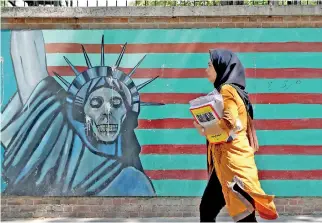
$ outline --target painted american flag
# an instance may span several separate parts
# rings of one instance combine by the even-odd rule
[[[52,76],[54,70],[68,81],[72,80],[74,74],[62,57],[66,56],[82,72],[86,67],[80,44],[83,44],[92,62],[99,61],[101,35],[105,35],[105,64],[114,65],[124,43],[128,43],[121,65],[124,71],[129,72],[146,53],[146,57],[133,77],[136,84],[142,83],[148,79],[159,75],[160,77],[141,91],[141,100],[149,102],[164,102],[165,106],[141,107],[139,126],[136,133],[142,147],[141,158],[146,173],[152,180],[158,196],[201,196],[207,180],[205,139],[198,135],[192,124],[193,120],[189,108],[188,101],[211,91],[213,87],[204,76],[209,56],[208,50],[212,48],[225,48],[236,52],[246,69],[248,91],[255,108],[256,127],[260,145],[260,149],[255,157],[262,185],[266,193],[281,196],[322,196],[322,30],[318,28],[248,28],[242,29],[234,28],[228,29],[215,28],[211,29],[143,29],[129,30],[125,29],[105,30],[43,30],[46,46],[48,70]]]

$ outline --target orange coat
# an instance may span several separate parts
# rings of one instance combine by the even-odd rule
[[[234,128],[237,117],[241,121],[243,128],[237,133],[237,137],[232,142],[217,144],[209,144],[208,149],[208,170],[211,172],[214,168],[222,187],[222,191],[226,202],[226,206],[230,215],[236,221],[237,221],[245,217],[254,211],[254,207],[243,196],[232,188],[236,184],[246,192],[253,198],[255,205],[255,209],[262,218],[270,220],[276,219],[278,216],[275,205],[273,201],[274,197],[273,195],[266,195],[261,186],[258,176],[258,172],[254,157],[255,150],[250,146],[247,134],[247,120],[248,114],[245,105],[235,89],[229,85],[224,85],[221,89],[220,93],[222,94],[224,102],[224,116],[219,123],[220,127],[226,131]]]

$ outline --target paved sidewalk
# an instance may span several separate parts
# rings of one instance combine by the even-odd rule
[[[64,222],[88,222],[92,223],[99,222],[134,222],[132,223],[139,222],[198,222],[199,219],[194,217],[180,218],[172,218],[167,218],[112,218],[114,219],[108,218],[109,219],[103,218],[57,218],[35,219],[12,219],[8,220],[4,219],[0,220],[9,223],[15,223],[19,222],[26,223],[41,223]],[[301,215],[299,216],[280,216],[280,218],[274,221],[269,221],[258,218],[258,222],[322,222],[322,215],[310,216]],[[218,217],[217,222],[232,222],[231,218],[227,217]]]

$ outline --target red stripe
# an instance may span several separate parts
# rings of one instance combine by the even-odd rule
[[[312,146],[285,145],[280,145],[282,146],[276,145],[278,146],[260,146],[259,151],[255,154],[262,155],[322,155],[322,145]],[[175,144],[167,145],[144,145],[142,148],[142,154],[206,154],[206,141],[204,145],[173,145]]]
[[[322,145],[311,146],[307,145],[308,146],[288,145],[284,145],[280,146],[260,146],[260,148],[257,154],[262,155],[273,155],[277,154],[284,155],[322,155]]]
[[[272,170],[260,170],[259,173],[259,179],[262,180],[322,180],[322,170],[310,170],[290,171],[276,170],[278,171]],[[156,180],[170,179],[183,180],[208,180],[208,175],[206,170],[145,170],[146,173],[151,179]]]
[[[187,180],[207,180],[208,178],[207,171],[205,170],[145,170],[145,172],[151,179],[156,180],[168,179]]]
[[[287,130],[310,129],[322,129],[322,118],[320,119],[287,119],[265,120],[255,120],[255,128],[258,130]],[[168,118],[170,119],[163,119],[149,120],[143,119],[139,120],[139,129],[177,129],[194,128],[193,123],[193,119],[174,119]]]
[[[170,145],[146,145],[142,146],[142,149],[141,154],[205,154],[206,152],[206,145],[176,145],[172,144]]]
[[[322,104],[322,94],[308,93],[263,93],[259,94],[250,94],[250,100],[255,104],[289,104],[293,103],[306,104]]]
[[[249,68],[245,70],[247,78],[322,78],[322,69],[306,68],[290,68],[262,69],[264,68],[258,69]],[[161,68],[138,68],[133,76],[135,78],[151,78],[159,75],[162,78],[205,78],[205,68],[187,69]],[[51,76],[53,75],[53,70],[62,76],[74,76],[73,71],[67,66],[48,66],[48,70]],[[84,66],[76,66],[76,69],[81,72],[82,72],[88,68]],[[128,74],[131,70],[131,68],[119,68]]]
[[[322,94],[308,93],[260,93],[256,94],[250,94],[250,99],[253,104],[288,104],[292,103],[307,104],[322,104]],[[141,96],[141,101],[148,102],[155,102],[169,104],[188,104],[190,100],[194,99],[203,95],[198,93],[143,93],[139,95]]]
[[[292,171],[274,170],[276,171],[270,170],[262,170],[260,171],[259,172],[259,179],[262,180],[315,180],[321,180],[322,178],[322,170],[308,170]]]
[[[235,52],[322,52],[322,42],[295,42],[277,43],[272,43],[173,43],[151,44],[128,44],[126,49],[126,53],[205,53],[209,52],[209,49],[216,48],[222,48],[229,49]],[[77,43],[47,43],[45,47],[47,53],[82,53],[81,44]],[[105,52],[110,53],[120,53],[122,44],[105,44]],[[87,53],[101,53],[101,44],[84,44]]]
[[[168,104],[188,104],[190,100],[192,100],[198,97],[205,95],[206,94],[192,93],[187,93],[189,94],[183,93],[144,93],[140,94],[140,100],[146,102],[156,102]]]

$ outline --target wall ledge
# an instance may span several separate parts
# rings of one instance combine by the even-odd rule
[[[322,6],[307,6],[303,5],[299,6],[296,5],[292,6],[190,6],[157,7],[80,7],[76,8],[66,7],[1,7],[1,18],[24,18],[28,17],[49,18],[86,18],[91,17],[91,18],[114,17],[185,17],[198,16],[202,17],[221,16],[225,17],[230,16],[322,16]]]

